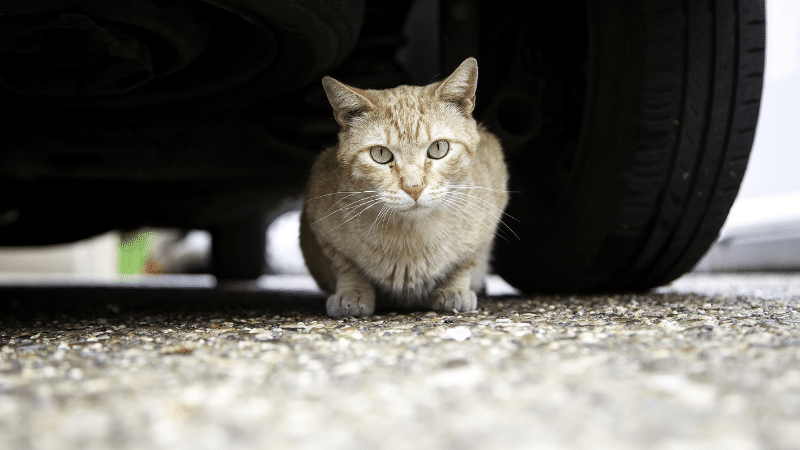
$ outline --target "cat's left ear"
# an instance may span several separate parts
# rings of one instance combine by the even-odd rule
[[[442,101],[453,103],[463,112],[469,117],[474,109],[475,103],[475,94],[477,86],[478,70],[476,58],[470,57],[460,64],[456,70],[448,77],[440,83],[436,90],[436,96]]]
[[[346,127],[353,118],[362,114],[375,108],[374,104],[366,97],[366,93],[362,90],[348,86],[328,76],[323,78],[322,83],[330,103],[333,108],[335,117],[337,121],[342,127]]]

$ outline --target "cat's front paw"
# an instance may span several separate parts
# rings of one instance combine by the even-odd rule
[[[360,316],[366,316],[374,314],[375,308],[375,296],[373,292],[358,290],[348,290],[350,291],[338,292],[328,298],[326,304],[327,314],[331,317]]]
[[[451,312],[455,310],[459,312],[466,312],[477,308],[477,297],[474,291],[467,289],[454,289],[438,289],[433,292],[430,298],[430,306],[434,311],[447,312]]]

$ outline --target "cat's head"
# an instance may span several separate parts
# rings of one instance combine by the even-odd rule
[[[480,140],[476,122],[472,116],[478,72],[476,59],[468,58],[445,80],[426,86],[402,86],[385,90],[362,90],[345,85],[329,77],[325,77],[322,82],[338,123],[341,127],[337,157],[353,188],[376,192],[386,204],[397,210],[412,211],[416,214],[434,209],[447,193],[448,186],[460,184],[469,170],[481,170],[471,166]]]

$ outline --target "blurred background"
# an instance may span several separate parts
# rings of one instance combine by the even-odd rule
[[[800,119],[800,41],[800,4],[794,0],[771,0],[766,4],[767,26],[767,56],[763,100],[754,146],[741,190],[717,241],[696,267],[696,271],[781,271],[800,270],[800,136],[797,130]],[[154,275],[183,273],[206,274],[210,266],[211,235],[203,230],[142,229],[112,232],[72,244],[30,248],[0,248],[0,283],[59,283],[138,282],[155,279]],[[299,197],[283,202],[280,210],[273,213],[268,227],[265,254],[268,274],[281,276],[296,289],[315,290],[305,269],[298,243]],[[193,278],[200,285],[214,285],[214,278],[207,275]],[[507,290],[507,286],[494,284],[497,293]],[[399,58],[421,58],[400,52]],[[437,60],[436,55],[428,55],[430,60]],[[422,85],[426,80],[411,80]]]

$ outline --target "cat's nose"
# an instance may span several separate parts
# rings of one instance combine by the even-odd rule
[[[403,186],[403,190],[416,201],[420,196],[425,187],[424,185],[420,184],[415,184],[413,185],[407,185]]]

